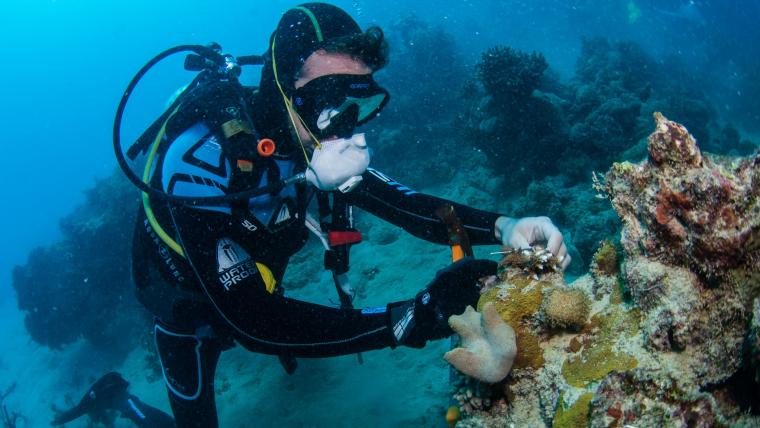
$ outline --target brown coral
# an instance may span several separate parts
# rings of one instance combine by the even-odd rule
[[[659,112],[655,112],[654,116],[656,123],[656,131],[648,138],[648,146],[649,158],[653,165],[677,169],[702,166],[702,156],[696,141],[683,126],[675,122],[670,121]]]
[[[637,167],[613,167],[606,175],[606,190],[625,227],[626,238],[623,243],[629,253],[640,255],[656,255],[669,263],[693,269],[711,284],[725,280],[726,270],[748,265],[753,256],[747,249],[760,228],[760,197],[757,185],[753,179],[757,172],[760,155],[739,161],[701,154],[695,140],[688,133],[684,127],[656,113],[657,129],[649,138],[649,160]]]
[[[568,288],[557,288],[550,291],[543,304],[543,311],[549,326],[553,328],[570,329],[577,329],[583,326],[588,318],[590,307],[590,300],[587,294],[583,290]]]

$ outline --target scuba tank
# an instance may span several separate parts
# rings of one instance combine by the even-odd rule
[[[237,57],[222,53],[218,43],[207,46],[195,45],[181,45],[166,50],[147,62],[136,74],[127,87],[117,108],[113,128],[113,147],[119,166],[130,181],[148,197],[191,205],[223,205],[248,199],[268,193],[275,193],[290,184],[304,180],[303,174],[273,182],[263,187],[232,192],[221,196],[183,196],[171,195],[150,184],[149,169],[157,152],[164,151],[173,138],[195,123],[202,121],[226,137],[224,148],[231,161],[241,161],[253,163],[262,162],[275,152],[274,141],[257,137],[247,113],[247,95],[252,90],[243,86],[238,80],[242,65],[263,65],[263,57],[254,55]],[[132,93],[141,80],[156,64],[173,55],[188,52],[183,67],[189,71],[198,71],[197,75],[179,94],[168,107],[124,153],[121,141],[121,128],[124,112]],[[129,164],[140,155],[147,156],[147,168],[141,179]]]

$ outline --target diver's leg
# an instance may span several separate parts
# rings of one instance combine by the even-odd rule
[[[121,417],[133,421],[138,428],[175,428],[175,424],[174,420],[171,416],[160,410],[142,402],[135,396],[129,395],[118,408],[121,414]]]
[[[199,329],[195,332],[189,333],[178,332],[166,325],[157,321],[154,328],[155,339],[177,428],[217,428],[218,424],[214,393],[214,379],[216,367],[222,350],[226,348],[221,340],[215,337],[210,329]]]

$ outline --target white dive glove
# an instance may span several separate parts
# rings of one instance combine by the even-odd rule
[[[321,190],[328,191],[340,190],[343,194],[353,189],[361,180],[361,176],[367,169],[370,159],[369,153],[364,134],[355,134],[349,139],[336,139],[322,142],[320,149],[315,149],[305,174],[307,181]]]
[[[506,217],[499,217],[496,221],[495,233],[497,238],[505,245],[515,249],[529,248],[536,244],[544,244],[547,250],[556,256],[560,262],[562,269],[565,269],[569,264],[572,258],[568,255],[566,246],[561,233],[548,217],[526,217],[517,219]]]

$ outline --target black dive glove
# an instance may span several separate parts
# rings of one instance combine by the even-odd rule
[[[392,332],[397,344],[418,348],[423,348],[427,341],[448,337],[453,333],[448,324],[448,318],[453,315],[458,315],[463,313],[467,305],[475,306],[480,296],[480,287],[477,282],[480,278],[496,274],[498,264],[494,261],[481,259],[465,258],[437,272],[436,276],[431,283],[411,300],[388,304]]]

